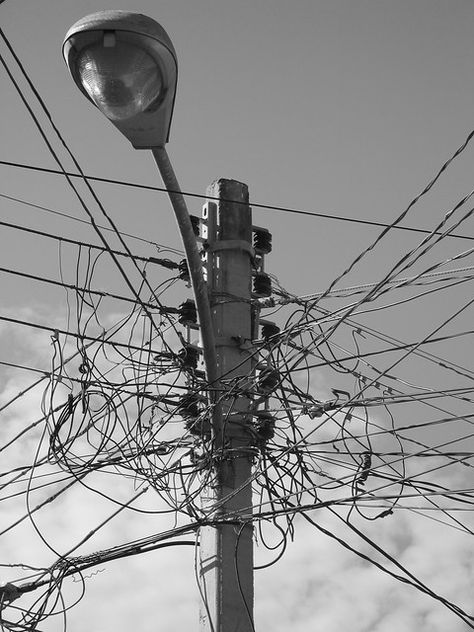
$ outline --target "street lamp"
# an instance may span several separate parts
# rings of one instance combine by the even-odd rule
[[[168,140],[176,90],[177,76],[177,64],[176,55],[172,42],[162,27],[149,17],[124,11],[103,11],[82,18],[71,27],[66,35],[63,46],[63,55],[77,86],[127,138],[136,149],[162,147]]]
[[[136,149],[150,149],[153,153],[167,190],[174,210],[185,251],[198,314],[208,383],[216,388],[218,376],[215,345],[208,291],[203,277],[202,262],[186,204],[164,146],[168,141],[177,84],[177,60],[173,44],[164,29],[154,20],[146,16],[125,11],[112,10],[95,13],[82,18],[71,27],[67,33],[63,45],[63,55],[72,77],[80,90],[120,131]]]

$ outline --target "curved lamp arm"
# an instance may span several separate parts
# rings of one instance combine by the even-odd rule
[[[203,275],[202,262],[186,203],[167,153],[165,147],[154,147],[152,152],[160,172],[174,211],[184,247],[196,304],[201,333],[207,380],[212,389],[218,387],[217,357],[208,291]],[[217,398],[211,397],[211,401]]]

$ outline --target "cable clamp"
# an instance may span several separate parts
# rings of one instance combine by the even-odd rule
[[[206,248],[212,252],[216,252],[228,250],[236,250],[246,252],[249,254],[252,259],[255,257],[255,250],[248,241],[242,240],[219,240],[207,245]]]
[[[215,347],[225,347],[238,348],[243,351],[246,350],[252,350],[254,347],[253,342],[240,336],[219,336],[215,338]]]

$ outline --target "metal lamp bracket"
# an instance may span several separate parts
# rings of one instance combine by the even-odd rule
[[[208,245],[208,249],[212,252],[216,252],[228,250],[237,250],[250,253],[249,254],[252,259],[255,257],[255,253],[254,249],[247,241],[241,240],[224,240],[220,241],[217,241]]]

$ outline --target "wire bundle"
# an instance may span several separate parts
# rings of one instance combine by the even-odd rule
[[[252,401],[248,454],[253,463],[254,502],[242,515],[222,514],[211,520],[201,505],[202,491],[212,482],[216,463],[234,458],[232,451],[214,445],[210,420],[214,413],[206,394],[216,386],[206,383],[187,321],[175,295],[183,267],[175,250],[152,244],[171,258],[134,254],[67,146],[3,31],[2,41],[32,95],[26,95],[5,57],[1,61],[72,192],[82,207],[97,244],[3,222],[3,227],[57,243],[60,279],[4,267],[1,273],[58,288],[67,304],[66,325],[40,323],[25,317],[1,316],[4,325],[50,336],[49,370],[15,362],[1,362],[7,369],[42,374],[35,381],[6,398],[1,410],[10,411],[32,393],[42,389],[41,416],[4,441],[5,468],[0,474],[2,503],[25,500],[26,510],[1,528],[0,535],[11,534],[29,521],[54,560],[43,566],[33,566],[24,560],[4,565],[10,579],[0,591],[2,628],[17,632],[36,629],[47,617],[69,610],[64,578],[77,575],[85,588],[84,572],[114,559],[140,554],[165,546],[197,545],[202,526],[252,521],[264,553],[261,569],[279,560],[302,520],[382,571],[434,598],[472,628],[474,619],[459,605],[434,591],[363,531],[368,522],[397,519],[398,512],[409,512],[472,535],[473,490],[467,483],[474,451],[465,447],[472,438],[473,370],[450,357],[449,345],[472,336],[470,313],[474,301],[459,290],[473,279],[472,248],[446,257],[440,248],[457,228],[466,226],[474,211],[468,207],[474,193],[468,193],[428,229],[418,243],[397,256],[375,282],[340,288],[340,283],[391,234],[431,190],[472,139],[473,133],[408,207],[369,244],[325,290],[301,298],[285,290],[274,277],[254,303],[254,309],[279,323],[252,343],[256,370],[238,379],[224,379],[213,401],[232,415],[232,403],[244,395]],[[113,503],[115,510],[70,548],[53,545],[36,518],[79,488]],[[112,520],[127,512],[165,516],[171,526],[157,535],[110,546],[99,551],[87,551],[87,542]],[[445,308],[423,322],[409,342],[375,329],[370,318],[381,313],[385,318],[435,297]],[[102,272],[111,263],[126,292],[103,291]],[[323,528],[317,512],[327,512],[342,525],[338,532]],[[53,137],[74,167],[74,173],[66,169],[64,156],[53,146]],[[86,201],[75,181],[85,183],[91,202]],[[21,441],[30,451],[16,450]],[[192,533],[193,540],[176,539]],[[350,543],[356,535],[360,548]],[[40,122],[38,107],[47,124]]]

